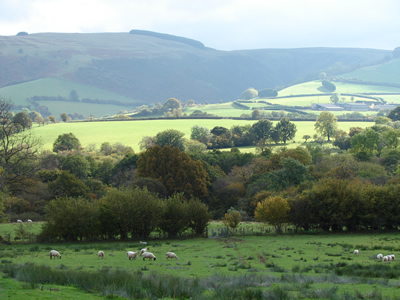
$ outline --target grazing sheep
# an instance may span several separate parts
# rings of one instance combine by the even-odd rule
[[[31,223],[32,221],[33,220],[29,219],[26,221]]]
[[[355,249],[357,250],[354,250],[353,254],[354,252],[354,255],[358,255],[359,254],[359,250]]]
[[[23,221],[21,220],[17,220],[17,223],[23,223]]]
[[[55,250],[51,250],[50,253],[50,259],[52,259],[52,257],[58,258],[61,259],[61,256],[59,252]]]
[[[144,242],[140,241],[140,244],[147,245],[147,242]]]
[[[151,260],[152,258],[155,262],[156,258],[155,255],[153,253],[149,252],[144,252],[142,255],[144,261],[146,259],[144,258],[149,258]]]
[[[383,254],[378,254],[377,257],[378,261],[379,260],[383,259]]]
[[[99,251],[98,253],[98,257],[102,259],[104,259],[104,252],[103,251]]]
[[[391,260],[395,260],[395,256],[396,255],[392,254],[388,256],[392,257],[391,258]]]
[[[174,259],[178,260],[178,258],[176,254],[172,252],[167,252],[166,254],[166,258],[168,261],[168,258],[176,258]]]
[[[385,262],[386,261],[390,261],[389,257],[387,256],[383,256],[383,257],[382,261]]]
[[[147,248],[144,248],[140,250],[140,255],[144,254],[143,253],[148,251],[149,250],[148,246]]]
[[[136,259],[138,255],[139,252],[128,251],[127,254],[127,256],[129,260],[134,259]]]

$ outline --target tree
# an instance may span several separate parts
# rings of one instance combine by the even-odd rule
[[[63,151],[77,149],[82,146],[81,145],[79,139],[72,133],[67,133],[69,134],[65,134],[59,135],[55,142],[53,144],[53,152]]]
[[[49,237],[53,239],[59,237],[67,241],[73,241],[94,238],[99,234],[99,229],[98,220],[96,220],[97,213],[96,215],[97,208],[96,204],[82,197],[60,197],[49,202],[45,209],[45,216],[46,222],[43,227],[41,235]]]
[[[232,230],[236,229],[239,225],[242,219],[242,216],[239,211],[236,210],[232,207],[231,207],[224,216],[222,220],[223,224],[232,229]]]
[[[31,132],[17,134],[21,125],[15,123],[11,118],[10,111],[12,107],[12,102],[0,96],[0,179],[0,191],[5,191],[7,185],[9,190],[15,190],[23,188],[24,186],[23,182],[28,178],[33,177],[38,168],[37,159],[41,145],[42,145],[41,140],[33,136]]]
[[[333,114],[329,112],[323,111],[325,112],[321,112],[319,117],[318,117],[314,126],[315,130],[322,136],[328,137],[327,138],[328,142],[330,141],[330,137],[335,135],[335,134],[337,130],[337,117]]]
[[[48,117],[49,121],[53,123],[56,123],[56,117],[51,115],[49,116]]]
[[[259,109],[254,109],[252,112],[251,116],[253,120],[257,120],[261,118],[261,113]]]
[[[247,100],[252,99],[258,97],[258,91],[256,89],[252,88],[250,88],[246,89],[246,90],[242,92],[241,97],[242,99]]]
[[[67,122],[71,120],[71,119],[66,113],[62,113],[60,116],[60,117],[63,122]]]
[[[285,117],[284,117],[277,123],[275,127],[281,140],[286,144],[286,141],[291,140],[293,139],[297,131],[296,125],[293,123],[291,123],[289,119]]]
[[[148,136],[143,136],[141,141],[139,143],[140,150],[145,150],[156,145],[156,137]]]
[[[60,197],[88,197],[89,189],[79,178],[72,174],[68,171],[61,171],[61,172],[55,181],[49,183],[48,186],[49,191],[53,196],[53,198]]]
[[[145,188],[137,188],[115,189],[110,190],[99,202],[100,208],[101,223],[100,227],[105,230],[110,230],[111,235],[117,232],[121,239],[126,239],[129,232],[133,237],[142,238],[148,238],[150,235],[160,223],[163,210],[163,203],[157,196],[151,193]],[[111,225],[111,230],[107,229],[107,225]]]
[[[32,121],[29,117],[25,112],[20,112],[16,114],[15,115],[13,118],[14,123],[19,124],[22,128],[24,130],[32,127]]]
[[[367,128],[362,132],[354,135],[350,140],[351,144],[351,152],[357,155],[366,155],[366,158],[370,157],[375,154],[380,153],[381,147],[381,137],[377,132],[370,128]]]
[[[155,144],[161,147],[168,146],[172,147],[176,147],[180,149],[182,151],[184,150],[184,146],[185,140],[183,137],[184,133],[174,129],[169,129],[162,132],[160,132],[156,135],[156,139]]]
[[[209,128],[200,126],[198,125],[196,125],[191,128],[191,134],[190,139],[199,141],[200,142],[206,145],[210,142],[211,137],[211,133]]]
[[[208,206],[200,201],[200,200],[195,198],[191,198],[188,202],[188,217],[187,215],[189,222],[188,227],[197,235],[202,235],[207,227],[212,217],[212,212],[211,214],[208,210]]]
[[[389,118],[393,121],[399,121],[400,119],[400,106],[397,106],[395,109],[391,110],[387,116]]]
[[[322,80],[322,84],[324,87],[326,89],[331,92],[334,92],[336,90],[336,86],[332,83],[326,80]]]
[[[182,233],[187,228],[188,224],[188,217],[187,213],[189,208],[186,200],[183,193],[176,193],[169,197],[163,202],[164,206],[161,219],[159,225],[159,227],[163,232],[168,234],[168,237],[175,237]]]
[[[169,98],[164,104],[162,109],[164,113],[169,111],[171,112],[175,109],[181,109],[182,105],[181,101],[174,98]]]
[[[302,138],[306,141],[305,142],[307,142],[307,140],[311,138],[311,136],[307,134],[305,136],[304,134]]]
[[[267,223],[275,227],[276,231],[281,234],[282,230],[282,225],[288,221],[288,216],[290,209],[288,202],[285,198],[278,196],[270,197],[260,202],[259,201],[255,210],[255,218],[260,221]]]
[[[35,122],[39,124],[40,127],[41,123],[43,126],[45,122],[45,119],[41,116],[37,116],[34,120]]]
[[[340,99],[338,94],[336,93],[332,93],[331,98],[330,96],[330,101],[335,104],[339,102]]]
[[[61,159],[61,169],[64,170],[68,171],[72,174],[76,176],[80,179],[85,179],[89,177],[91,173],[90,168],[90,164],[88,160],[84,157],[82,155],[76,154],[68,154],[65,158]]]
[[[266,119],[262,119],[252,125],[252,129],[251,131],[255,136],[256,141],[262,140],[260,139],[266,140],[270,137],[273,126],[272,122]]]
[[[137,177],[147,177],[157,179],[166,186],[170,195],[176,192],[184,192],[186,196],[190,197],[193,196],[201,198],[207,196],[208,192],[207,187],[209,183],[209,178],[207,173],[203,166],[202,162],[198,160],[193,160],[185,153],[176,147],[172,148],[169,146],[161,147],[157,145],[148,149],[142,154],[137,162]]]
[[[272,89],[263,89],[258,92],[258,96],[261,98],[271,97],[275,97],[279,94],[278,93],[276,90]]]

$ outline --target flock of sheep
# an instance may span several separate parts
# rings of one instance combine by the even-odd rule
[[[376,256],[377,260],[384,262],[386,261],[387,262],[394,260],[395,260],[395,256],[394,254],[382,256],[384,255],[380,253]],[[353,251],[354,255],[358,255],[359,253],[359,249],[358,251],[357,249]]]
[[[31,223],[34,222],[30,219],[28,219],[27,222]],[[23,221],[21,220],[17,220],[17,223],[23,223]]]
[[[144,261],[147,257],[150,260],[156,260],[156,256],[152,253],[148,252],[149,248],[144,248],[139,251],[136,252],[132,251],[128,251],[127,253],[127,257],[129,260],[138,258],[139,252],[142,257]],[[51,250],[50,253],[50,259],[54,258],[58,258],[61,259],[61,256],[59,252],[55,250]],[[173,258],[177,259],[178,261],[178,257],[175,253],[171,252],[167,252],[166,255],[166,259]],[[99,251],[98,253],[98,257],[102,259],[104,259],[105,253],[104,255],[104,251]]]

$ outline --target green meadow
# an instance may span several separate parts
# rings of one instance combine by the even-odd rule
[[[143,246],[138,241],[91,243],[61,243],[0,245],[0,271],[6,279],[0,286],[0,294],[24,300],[24,295],[31,297],[49,296],[52,292],[59,298],[109,296],[136,299],[184,298],[201,299],[300,299],[308,298],[351,299],[360,298],[383,299],[396,299],[400,285],[400,266],[397,260],[385,263],[376,259],[377,254],[397,254],[400,250],[400,240],[397,234],[286,234],[278,235],[270,233],[256,236],[231,235],[227,238],[190,238],[169,240],[155,239],[147,241],[149,250],[157,257],[156,261],[144,261],[140,257],[134,260],[127,260],[126,251],[139,251]],[[61,253],[62,259],[49,259],[49,252],[54,248]],[[179,260],[167,260],[165,254],[170,251],[177,254]],[[98,258],[97,253],[100,249],[105,252],[104,260]],[[100,275],[111,282],[102,281],[96,285]],[[353,255],[354,249],[359,249],[359,255]],[[161,282],[168,282],[172,287],[164,286]],[[256,291],[258,296],[248,296]]]
[[[400,87],[392,87],[380,85],[372,85],[349,83],[333,81],[336,87],[335,93],[343,93],[400,93]],[[320,80],[311,81],[291,86],[279,91],[278,95],[279,97],[286,96],[302,95],[307,94],[329,93],[330,92],[324,89]]]
[[[213,119],[161,119],[159,120],[114,121],[94,122],[74,122],[50,124],[43,126],[37,126],[32,129],[32,133],[36,136],[42,139],[44,150],[52,150],[52,145],[59,135],[72,132],[80,141],[82,146],[96,145],[99,150],[102,143],[107,142],[112,144],[116,143],[120,143],[126,146],[131,146],[135,152],[140,152],[139,143],[144,136],[154,136],[159,132],[169,129],[177,129],[185,134],[185,138],[190,139],[191,128],[196,125],[203,126],[211,129],[216,126],[220,126],[230,128],[235,125],[251,125],[257,121],[251,120]],[[315,121],[303,121],[301,122],[294,122],[297,127],[297,131],[295,139],[298,145],[303,143],[302,137],[307,134],[311,136],[315,135],[314,125]],[[347,131],[352,127],[359,126],[363,128],[373,125],[369,122],[338,122],[338,128]],[[297,144],[290,144],[293,146]]]
[[[15,85],[7,86],[0,89],[0,95],[6,98],[11,98],[14,104],[19,105],[30,105],[27,101],[32,95],[43,96],[60,96],[68,98],[72,90],[76,91],[80,99],[87,98],[105,100],[115,100],[127,103],[131,103],[136,106],[134,100],[106,90],[61,79],[49,78],[43,78]],[[107,114],[115,114],[121,110],[132,109],[120,105],[96,104],[76,102],[46,101],[39,101],[40,105],[47,106],[52,114],[58,118],[61,113],[79,113],[85,116],[92,115],[96,117],[101,117]]]

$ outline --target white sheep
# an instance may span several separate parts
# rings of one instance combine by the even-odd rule
[[[166,258],[168,261],[168,258],[176,258],[174,259],[178,260],[178,258],[176,254],[172,252],[167,252],[166,254]]]
[[[144,242],[140,241],[140,244],[147,245],[147,242]]]
[[[32,221],[33,220],[29,219],[26,221],[32,223]]]
[[[359,254],[359,250],[355,249],[357,250],[354,250],[353,254],[354,252],[354,255],[358,255]]]
[[[395,256],[396,255],[392,254],[388,256],[392,257],[391,258],[391,260],[395,260]]]
[[[50,259],[52,259],[52,257],[58,258],[61,259],[61,256],[59,252],[55,250],[51,250],[50,253]]]
[[[386,261],[390,261],[389,257],[386,255],[385,257],[384,255],[382,261],[385,262]]]
[[[134,259],[136,259],[138,255],[139,252],[128,251],[127,254],[127,256],[129,260]]]
[[[144,248],[140,250],[140,255],[144,254],[143,253],[148,251],[149,250],[148,246],[147,248]]]
[[[383,253],[382,255],[381,253],[377,255],[377,259],[379,260],[383,259]]]
[[[23,221],[21,220],[17,220],[17,223],[23,223]]]
[[[142,255],[144,261],[146,259],[144,258],[149,258],[151,260],[152,258],[155,262],[156,258],[155,255],[153,253],[149,252],[144,252]]]
[[[104,252],[103,251],[99,251],[98,253],[98,257],[102,259],[104,259]]]

